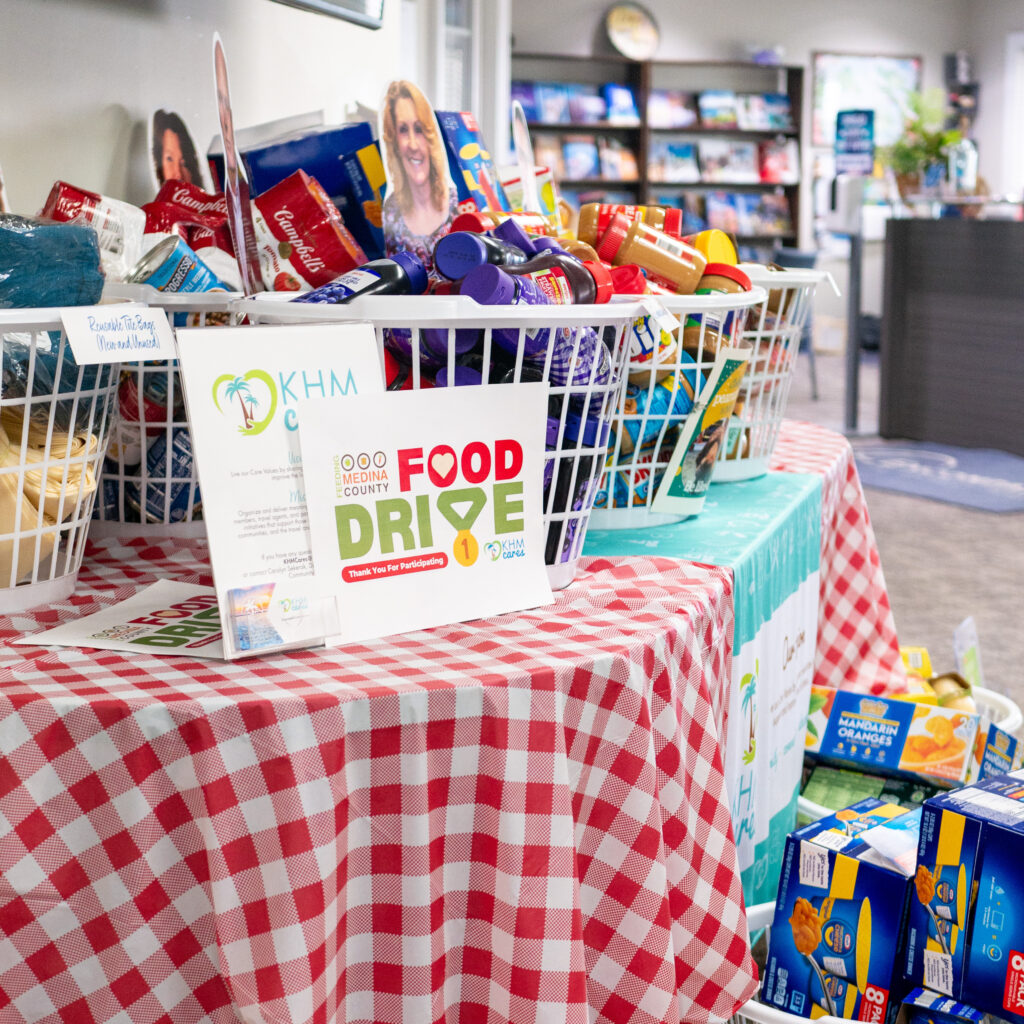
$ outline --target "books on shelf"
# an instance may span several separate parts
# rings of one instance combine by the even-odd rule
[[[710,128],[733,129],[737,128],[737,117],[736,94],[730,90],[706,90],[698,95],[698,103],[701,125]]]
[[[694,93],[668,89],[652,89],[648,97],[647,114],[647,121],[650,128],[684,129],[696,126],[698,118],[696,100]]]
[[[543,82],[536,82],[534,87],[538,120],[544,123],[569,123],[570,119],[569,108],[569,93],[567,88],[563,83]]]
[[[765,93],[764,97],[767,109],[769,130],[778,131],[786,131],[794,128],[790,97],[784,93]]]
[[[701,174],[698,162],[697,145],[694,141],[658,139],[653,142],[649,153],[648,168],[648,177],[653,182],[682,183],[693,183],[701,181]]]
[[[701,176],[703,181],[714,183],[747,184],[757,183],[761,181],[757,145],[754,141],[719,139],[701,139],[699,145]]]
[[[788,199],[785,195],[777,195],[773,193],[731,193],[717,190],[706,195],[706,217],[709,227],[714,227],[743,236],[787,236],[792,234],[793,228]]]
[[[568,102],[570,122],[580,124],[593,124],[607,121],[607,104],[596,85],[571,84],[567,86],[569,98]]]
[[[776,184],[797,184],[800,178],[799,149],[795,138],[763,140],[759,145],[760,178],[762,182]]]
[[[633,91],[630,87],[616,83],[608,83],[602,86],[602,94],[607,106],[607,119],[609,123],[621,125],[638,125],[640,121],[639,113]]]
[[[562,148],[565,179],[574,180],[597,178],[602,173],[597,144],[593,135],[573,135],[564,137],[562,141]]]
[[[737,126],[740,130],[763,131],[787,131],[793,128],[790,98],[783,93],[755,93],[738,95],[736,99]]]
[[[612,180],[633,181],[638,180],[639,176],[638,164],[636,154],[631,148],[617,139],[601,137],[598,141],[598,146],[601,177]]]
[[[557,180],[565,177],[565,171],[561,139],[558,135],[540,132],[533,134],[533,144],[535,161],[537,165],[548,167]]]
[[[510,97],[511,101],[518,101],[522,107],[527,121],[534,122],[541,120],[536,95],[536,82],[520,80],[514,80],[511,82]]]

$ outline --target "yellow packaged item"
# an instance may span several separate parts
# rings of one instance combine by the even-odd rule
[[[900,652],[901,658],[908,674],[927,679],[933,675],[931,660],[927,648],[918,646],[900,646]]]

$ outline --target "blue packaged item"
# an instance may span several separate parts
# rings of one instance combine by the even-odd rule
[[[68,223],[50,223],[13,214],[0,213],[0,308],[46,308],[95,304],[99,301],[104,281],[96,232],[91,226]]]
[[[981,1024],[985,1017],[984,1013],[972,1007],[918,986],[902,1001],[906,1014],[907,1024]]]
[[[385,242],[382,225],[382,204],[386,186],[386,177],[378,143],[373,143],[343,155],[341,161],[347,184],[332,198],[344,221],[370,258],[377,258],[385,255]]]
[[[460,213],[476,210],[512,211],[500,177],[482,137],[479,126],[470,112],[435,112],[448,157],[451,176],[457,190]]]
[[[699,394],[704,385],[704,378],[697,368],[692,356],[681,351],[678,362],[685,364],[675,376],[669,376],[653,384],[628,383],[623,401],[623,414],[620,420],[621,435],[620,450],[627,455],[637,449],[654,443],[663,430],[685,417],[692,409],[695,391]]]
[[[1024,1022],[1024,907],[1019,896],[1024,888],[1024,773],[1017,771],[932,797],[924,804],[914,890],[909,920],[905,970],[907,980],[984,1013],[990,1013],[1009,1021]]]
[[[236,136],[240,157],[248,177],[252,196],[260,195],[298,170],[302,170],[317,180],[328,195],[333,196],[344,191],[348,181],[340,158],[374,142],[370,123],[360,122],[331,126],[318,125],[280,134],[258,142],[246,143],[247,131],[239,131]],[[223,190],[224,162],[219,135],[208,153],[208,162],[214,174],[216,189]]]
[[[906,873],[908,853],[912,869],[919,813],[869,798],[790,834],[787,840],[761,996],[764,1003],[801,1017],[815,1018],[826,1014],[882,1024],[890,1024],[896,1017],[904,987],[900,966],[904,950],[906,921],[913,883]]]
[[[155,437],[148,450],[146,457],[148,477],[144,504],[137,484],[125,480],[125,503],[135,511],[143,522],[172,523],[188,520],[191,507],[192,518],[198,518],[201,502],[198,483],[192,483],[193,467],[193,452],[190,433],[187,427],[174,427],[171,431],[171,440],[168,448],[167,432],[162,432]]]

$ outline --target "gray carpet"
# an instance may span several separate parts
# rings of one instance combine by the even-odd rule
[[[967,615],[974,615],[979,635],[986,681],[1024,706],[1024,631],[1019,624],[1024,604],[1024,513],[993,514],[870,488],[864,488],[901,643],[927,646],[937,671],[955,669],[952,641],[953,630]],[[806,356],[802,357],[792,389],[786,416],[818,423],[840,431],[843,424],[844,357],[817,355],[820,399],[812,402]],[[859,427],[866,434],[877,433],[878,358],[866,354],[862,364]]]

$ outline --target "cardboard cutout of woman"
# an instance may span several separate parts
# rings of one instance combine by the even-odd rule
[[[410,81],[396,80],[388,86],[381,112],[380,134],[384,145],[388,187],[383,203],[383,227],[387,256],[399,251],[408,251],[417,255],[429,272],[433,272],[433,250],[437,241],[450,230],[451,223],[458,212],[457,192],[451,178],[443,140],[432,108],[420,89]]]
[[[155,176],[159,188],[168,180],[179,180],[205,188],[202,170],[192,137],[180,116],[176,113],[159,109],[154,113],[151,125],[151,149]]]

